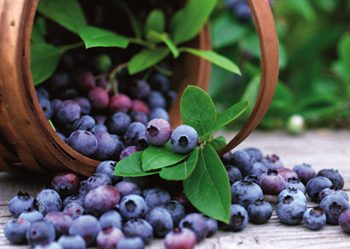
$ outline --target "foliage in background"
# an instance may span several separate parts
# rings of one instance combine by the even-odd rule
[[[277,27],[280,45],[280,80],[274,100],[261,126],[263,128],[285,128],[290,117],[294,114],[299,114],[303,116],[308,127],[349,127],[350,121],[350,16],[350,2],[345,0],[275,0],[272,4]],[[242,19],[242,9],[238,11],[231,6],[233,2],[245,2],[238,0],[221,0],[212,18],[212,32],[214,49],[220,53],[224,54],[238,63],[243,73],[243,77],[237,77],[214,66],[210,91],[215,103],[219,103],[218,108],[224,109],[232,103],[241,98],[249,101],[250,109],[253,107],[259,83],[260,69],[259,59],[260,55],[257,35],[252,20]]]

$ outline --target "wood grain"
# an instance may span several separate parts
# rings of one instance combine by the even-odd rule
[[[304,135],[296,137],[277,132],[271,133],[266,133],[256,132],[239,147],[255,146],[263,149],[264,152],[269,154],[274,153],[278,154],[286,165],[290,167],[301,162],[311,163],[316,170],[324,168],[334,168],[339,169],[345,179],[345,188],[350,194],[350,132],[346,131],[335,132],[325,131],[306,132]],[[207,239],[196,247],[199,249],[227,249],[236,248],[249,249],[262,248],[273,249],[277,248],[286,249],[336,249],[349,248],[350,242],[350,236],[342,233],[339,226],[326,226],[323,230],[316,232],[310,231],[301,226],[290,226],[282,225],[274,214],[269,223],[264,225],[254,225],[250,224],[241,232],[236,233],[228,232],[219,232],[212,238]],[[7,210],[7,202],[14,194],[20,190],[24,190],[34,194],[48,183],[39,178],[35,179],[28,175],[20,177],[7,174],[8,173],[0,173],[0,249],[28,248],[26,247],[17,247],[9,245],[3,234],[3,226],[10,216]],[[158,249],[163,248],[162,241],[156,240],[147,248],[154,249]],[[316,205],[310,202],[309,205]],[[228,133],[223,134],[228,137]]]

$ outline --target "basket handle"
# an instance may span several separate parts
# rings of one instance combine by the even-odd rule
[[[249,118],[235,137],[222,149],[221,153],[222,155],[230,151],[242,142],[246,138],[250,135],[252,131],[256,128],[263,118],[273,98],[278,79],[279,63],[278,40],[274,20],[268,0],[248,0],[252,13],[254,19],[260,42],[261,58],[261,72],[262,70],[260,86],[255,106]]]

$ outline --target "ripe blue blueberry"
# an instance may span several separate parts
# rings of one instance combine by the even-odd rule
[[[59,243],[55,242],[51,242],[47,244],[40,244],[35,246],[34,249],[63,249],[63,248]]]
[[[263,190],[264,194],[274,195],[278,195],[282,190],[286,188],[287,184],[284,178],[280,175],[279,175],[277,170],[273,170],[269,169],[267,173],[267,174],[261,176],[260,183],[260,185]]]
[[[284,167],[283,163],[282,162],[278,156],[274,154],[270,155],[268,155],[262,159],[262,164],[263,162],[265,166],[267,169],[274,170],[278,170],[280,168]]]
[[[121,196],[122,197],[128,195],[141,195],[141,190],[139,186],[135,183],[130,181],[124,180],[116,184],[115,187],[119,192]]]
[[[308,208],[305,212],[303,216],[304,223],[305,227],[311,230],[319,230],[323,228],[326,223],[326,216],[322,208],[318,207],[314,207],[312,208]]]
[[[75,235],[71,236],[63,236],[59,238],[58,242],[63,248],[64,249],[86,249],[86,244],[84,240],[81,236]]]
[[[149,119],[147,114],[143,112],[138,112],[134,111],[130,113],[130,117],[132,118],[133,122],[139,122],[145,125],[149,122]]]
[[[284,197],[284,199],[280,202],[279,202],[276,209],[277,215],[281,222],[288,225],[296,225],[300,223],[302,221],[304,212],[306,211],[306,203],[298,199],[294,199],[291,195],[288,195]]]
[[[64,198],[63,202],[63,206],[65,207],[72,203],[76,203],[80,205],[81,206],[83,206],[84,200],[84,198],[82,196],[78,195],[71,195]]]
[[[56,133],[60,139],[66,143],[67,141],[67,137],[61,133],[56,131]]]
[[[145,247],[145,245],[142,239],[138,237],[132,237],[130,238],[126,238],[120,239],[118,243],[116,248],[121,249],[144,249]]]
[[[279,193],[278,198],[278,202],[282,202],[285,197],[289,195],[293,197],[295,200],[299,200],[306,203],[306,198],[305,194],[301,191],[297,189],[293,188],[287,188],[289,189],[285,189]]]
[[[38,221],[30,224],[32,225],[30,227],[27,231],[27,240],[32,247],[42,244],[49,244],[49,243],[54,241],[56,237],[55,229],[53,224],[51,222],[43,221]]]
[[[21,214],[18,218],[23,219],[31,223],[42,220],[43,218],[44,220],[44,218],[43,214],[36,210],[31,210],[29,211],[25,211],[22,213]]]
[[[112,186],[105,185],[96,188],[92,190],[85,196],[84,205],[87,212],[99,215],[105,212],[113,209],[118,204],[120,199],[120,195],[118,191]]]
[[[146,244],[150,243],[153,238],[153,229],[152,227],[146,220],[137,218],[139,219],[132,219],[126,222],[123,227],[123,231],[126,237],[140,237],[144,242]]]
[[[341,213],[341,215],[339,217],[338,221],[341,228],[344,232],[350,234],[350,209],[348,209]]]
[[[73,149],[82,154],[86,156],[91,156],[96,153],[96,152],[98,148],[98,142],[95,136],[95,135],[88,131],[81,130],[77,130],[72,133],[71,134],[68,138],[67,142]]]
[[[114,137],[110,134],[107,132],[100,131],[95,133],[95,136],[97,140],[98,144],[97,151],[96,150],[95,156],[100,160],[105,160],[118,157],[123,148],[123,144],[122,143],[119,139]]]
[[[207,218],[208,234],[207,236],[209,237],[214,235],[217,232],[218,228],[218,222],[216,220],[209,218]]]
[[[47,214],[46,215],[44,219],[49,222],[50,222],[54,225],[57,238],[58,237],[60,237],[62,235],[67,235],[69,232],[69,228],[71,225],[73,221],[71,217],[61,212],[55,211],[54,211]]]
[[[6,224],[4,228],[4,234],[6,238],[6,239],[10,241],[10,243],[17,245],[26,243],[26,234],[30,227],[30,222],[24,219],[20,218],[17,219],[9,220]]]
[[[333,188],[336,189],[342,189],[344,186],[344,180],[342,176],[339,172],[338,170],[332,169],[322,169],[324,170],[320,170],[317,174],[317,176],[323,176],[329,179],[330,179],[333,184]]]
[[[311,165],[303,163],[304,164],[300,164],[293,167],[293,169],[298,175],[298,176],[305,185],[306,185],[308,181],[316,175],[316,174],[315,170],[311,167]]]
[[[100,217],[99,221],[102,229],[113,227],[120,229],[122,228],[122,218],[120,214],[116,211],[112,210],[105,213]]]
[[[15,196],[9,201],[8,208],[10,212],[13,216],[17,217],[22,213],[25,211],[28,211],[33,209],[34,207],[34,198],[29,195],[28,193],[18,192],[19,193]]]
[[[71,203],[64,207],[63,213],[69,216],[74,219],[78,218],[79,216],[83,215],[85,210],[84,209],[80,204],[72,202],[73,203]]]
[[[249,219],[252,223],[259,224],[264,224],[268,222],[272,215],[272,207],[270,203],[261,199],[259,199],[249,205],[248,209],[248,213]]]
[[[244,151],[248,153],[255,161],[255,162],[259,162],[263,159],[263,155],[260,149],[252,147],[249,148],[244,149]]]
[[[118,243],[124,236],[123,232],[119,229],[114,227],[109,227],[111,228],[107,228],[100,231],[96,239],[98,248],[103,249],[115,249]]]
[[[81,114],[81,108],[79,104],[75,101],[71,100],[66,100],[64,101],[63,102],[61,108],[58,110],[56,115],[58,119],[58,120],[61,124],[65,125],[69,124],[73,122],[79,118]]]
[[[86,180],[86,181],[85,185],[87,193],[93,189],[94,189],[101,186],[109,185],[111,184],[111,180],[109,176],[105,174],[101,173],[96,173],[92,175]]]
[[[186,228],[191,230],[195,233],[197,242],[199,242],[203,240],[207,236],[209,232],[209,228],[207,222],[207,218],[205,218],[202,214],[196,213],[192,213],[187,215],[186,215],[184,219],[182,219],[179,225],[180,228],[184,229]]]
[[[166,249],[180,249],[178,248],[187,249],[192,249],[195,247],[196,243],[196,237],[195,233],[191,230],[186,228],[178,228],[173,231],[167,234],[164,241],[164,245]]]
[[[64,197],[70,195],[76,194],[78,192],[80,184],[80,180],[78,176],[76,174],[72,173],[61,173],[57,175],[52,179],[51,184],[52,188],[62,196]]]
[[[341,190],[335,190],[330,188],[326,188],[324,189],[319,193],[319,197],[318,198],[320,203],[326,196],[333,194],[341,195],[346,201],[350,201],[349,200],[348,196],[346,192]]]
[[[170,119],[168,112],[163,108],[155,108],[153,109],[152,109],[149,115],[149,119],[151,120],[157,118],[159,118],[169,121]]]
[[[152,189],[147,189],[143,190],[142,194],[148,207],[151,209],[152,209],[157,206],[160,206],[166,202],[170,201],[171,199],[171,198],[170,194],[166,191],[162,189],[158,188],[150,188]]]
[[[121,160],[122,160],[127,157],[141,150],[136,146],[129,146],[127,147],[121,151],[119,158]]]
[[[248,175],[252,168],[255,161],[253,157],[245,151],[243,150],[238,150],[231,154],[230,161],[232,165],[238,168],[241,172],[243,176],[244,176]]]
[[[232,206],[231,204],[230,215],[230,221],[227,227],[230,231],[240,231],[244,229],[248,223],[248,214],[246,210],[243,206],[237,204],[233,204]]]
[[[231,189],[232,199],[232,203],[241,205],[242,206],[246,208],[252,203],[257,200],[263,197],[263,192],[259,185],[253,182],[244,180],[243,181],[239,181],[232,184]]]
[[[73,126],[73,130],[84,130],[91,131],[96,124],[95,119],[88,115],[83,115],[85,116],[82,116],[78,119],[74,121]]]
[[[78,235],[82,237],[85,241],[87,246],[90,246],[94,244],[97,234],[101,231],[101,227],[99,222],[94,216],[88,215],[83,215],[74,220],[69,230],[69,234],[72,235]]]
[[[169,212],[172,217],[174,225],[174,227],[177,227],[179,223],[185,216],[186,215],[184,206],[179,202],[174,200],[172,200],[164,203],[162,206],[163,207]]]
[[[172,150],[178,153],[182,154],[186,154],[192,151],[197,145],[199,139],[198,134],[195,129],[190,126],[186,125],[181,125],[177,127],[176,127],[171,135],[171,137],[170,141]]]
[[[37,202],[38,210],[39,211],[44,215],[45,215],[50,212],[55,211],[60,211],[62,206],[62,202],[60,197],[58,193],[55,190],[51,189],[45,189],[38,193],[38,194],[36,198]]]
[[[151,91],[151,89],[148,83],[144,80],[135,80],[131,82],[128,87],[128,95],[132,98],[138,99],[142,99],[147,98]]]
[[[109,130],[111,133],[120,134],[120,135],[125,133],[131,123],[131,119],[129,115],[123,112],[118,112],[112,115],[110,122],[109,120]]]
[[[148,122],[146,129],[147,129],[146,135],[148,140],[151,145],[160,146],[164,145],[169,139],[172,131],[171,127],[168,121],[167,121],[163,119],[152,119],[152,120]]]
[[[155,236],[160,238],[164,238],[166,234],[170,232],[174,227],[172,217],[168,211],[165,208],[161,207],[155,207],[147,214],[146,219],[149,224],[153,227],[154,234]]]
[[[35,89],[36,93],[36,94],[38,98],[43,98],[50,99],[50,95],[48,91],[44,88],[43,87],[39,87]]]
[[[75,98],[75,99],[80,106],[81,108],[81,113],[82,115],[86,115],[90,114],[91,110],[91,105],[90,101],[86,98],[82,97],[79,97]]]
[[[148,105],[151,109],[158,108],[156,107],[165,108],[167,107],[167,103],[164,97],[160,92],[156,91],[151,91],[147,99]]]
[[[298,189],[304,193],[306,192],[306,190],[305,186],[301,181],[300,179],[296,178],[289,178],[287,181],[287,188],[293,188]]]
[[[151,84],[153,89],[157,90],[163,93],[165,93],[171,90],[170,81],[171,80],[167,77],[159,73],[155,73],[152,77],[151,80]]]
[[[325,197],[323,199],[320,203],[320,206],[324,211],[326,215],[327,221],[328,224],[337,225],[338,223],[338,219],[341,213],[347,209],[349,208],[349,204],[348,200],[345,199],[342,194],[336,192]]]
[[[307,183],[306,188],[306,192],[312,201],[318,201],[318,197],[320,192],[324,189],[327,188],[331,188],[333,185],[331,181],[327,178],[322,176],[318,176],[311,178]]]
[[[103,161],[99,163],[97,167],[95,172],[98,173],[100,173],[108,175],[111,179],[113,183],[115,183],[120,180],[120,177],[114,175],[115,165],[116,167],[116,161],[112,161],[111,160],[107,161]]]
[[[242,180],[242,175],[239,169],[238,168],[231,165],[225,165],[229,178],[231,184],[235,183],[236,182]]]
[[[252,169],[250,170],[249,175],[255,175],[260,178],[261,175],[266,174],[268,170],[263,163],[259,162],[255,162],[253,165]]]
[[[139,218],[143,218],[147,212],[149,210],[145,201],[141,196],[137,195],[125,195],[121,200],[119,208],[121,215],[126,219]]]
[[[135,122],[131,123],[127,129],[127,130],[124,135],[124,139],[125,139],[127,145],[133,145],[141,147],[141,148],[145,148],[148,144],[148,140],[146,136],[146,129],[145,125],[139,122]]]
[[[46,118],[47,119],[51,119],[53,115],[54,111],[53,113],[53,108],[52,108],[50,100],[49,100],[45,98],[39,97],[39,104]]]

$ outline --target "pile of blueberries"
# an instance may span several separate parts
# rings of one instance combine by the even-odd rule
[[[164,239],[164,246],[168,249],[191,249],[205,238],[213,235],[219,229],[236,232],[244,229],[248,222],[259,224],[267,223],[272,215],[274,206],[278,217],[283,224],[292,225],[303,223],[305,227],[311,230],[319,230],[327,223],[332,225],[339,224],[345,233],[350,233],[350,209],[348,196],[342,189],[344,185],[344,179],[336,169],[324,169],[316,173],[309,164],[296,165],[293,169],[285,167],[279,157],[274,155],[264,157],[258,148],[248,148],[226,154],[222,159],[227,170],[231,184],[232,204],[229,224],[223,224],[200,213],[187,201],[180,189],[176,189],[176,184],[159,185],[154,176],[142,178],[123,178],[112,175],[117,163],[113,161],[104,161],[99,164],[94,175],[84,179],[72,173],[63,173],[54,177],[51,182],[51,187],[41,190],[35,198],[25,193],[20,193],[9,201],[9,210],[15,218],[6,224],[4,230],[6,238],[13,244],[22,244],[27,243],[34,248],[67,249],[79,249],[96,245],[102,249],[142,249],[155,237]],[[307,208],[307,198],[320,204],[319,206]]]
[[[172,90],[170,78],[158,72],[153,72],[147,80],[132,78],[123,70],[112,78],[108,75],[110,66],[104,66],[110,59],[105,53],[96,57],[97,65],[77,70],[63,70],[58,72],[47,82],[35,90],[41,107],[47,119],[51,120],[59,136],[75,150],[84,155],[99,160],[119,160],[134,152],[145,148],[149,144],[145,132],[147,123],[151,120],[158,118],[169,121],[168,111],[177,96],[176,91]]]

